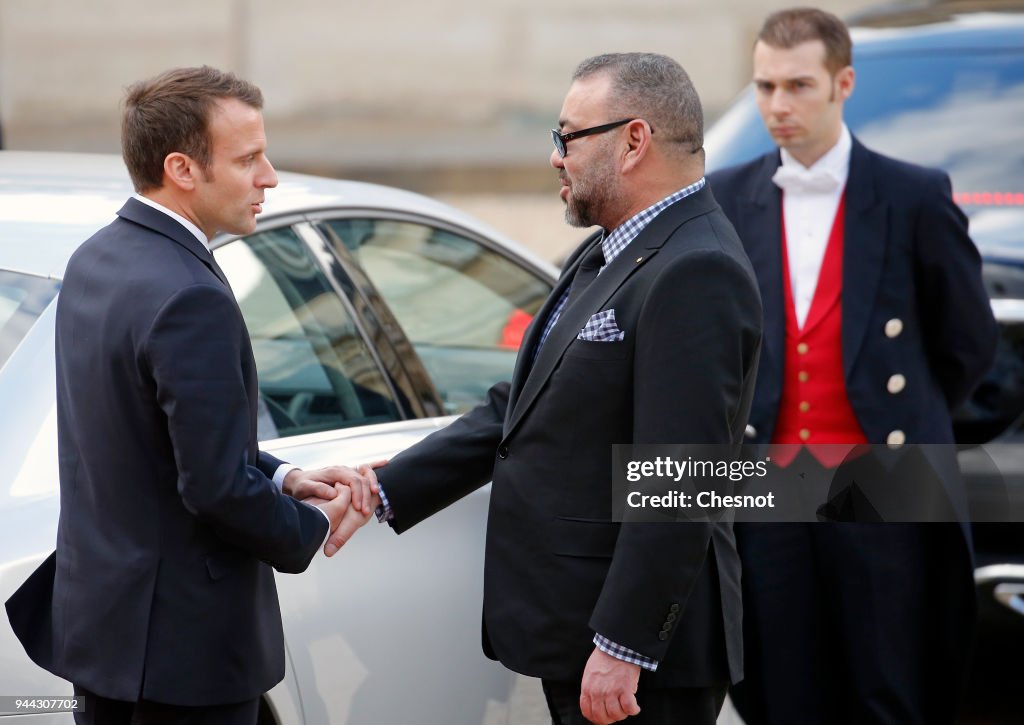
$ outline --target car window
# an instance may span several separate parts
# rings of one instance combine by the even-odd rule
[[[400,418],[392,392],[348,311],[296,233],[290,227],[254,234],[219,247],[214,253],[232,287],[248,327],[259,374],[260,403],[259,436],[261,440],[298,434],[396,420]]]
[[[333,245],[342,245],[358,262],[380,292],[413,345],[441,395],[448,413],[462,412],[481,402],[490,385],[511,378],[514,362],[526,328],[550,292],[551,286],[511,259],[475,241],[454,233],[413,222],[375,219],[344,219],[325,222]]]
[[[0,270],[0,367],[2,367],[35,321],[57,293],[60,284],[54,280],[7,271]]]

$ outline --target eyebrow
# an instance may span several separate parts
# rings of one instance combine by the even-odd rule
[[[814,75],[800,75],[798,76],[790,77],[779,80],[768,78],[754,76],[753,81],[755,83],[789,83],[797,81],[803,81],[814,80]]]

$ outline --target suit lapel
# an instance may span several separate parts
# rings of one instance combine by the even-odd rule
[[[521,371],[521,360],[517,365],[513,388],[518,393],[516,382],[522,379],[520,395],[510,398],[509,415],[505,427],[505,436],[509,435],[519,423],[556,368],[566,350],[575,339],[591,315],[600,310],[607,301],[634,272],[650,261],[657,253],[677,227],[690,219],[713,209],[717,205],[706,187],[674,204],[660,214],[609,264],[603,269],[596,279],[572,304],[565,307],[531,367]],[[586,252],[578,256],[571,274],[566,274],[545,306],[546,310],[552,306],[551,299],[557,300],[572,278]]]
[[[848,379],[867,330],[867,326],[876,297],[885,259],[887,206],[876,196],[871,153],[854,137],[851,153],[849,175],[846,188],[846,212],[844,224],[844,243],[842,285],[842,335],[844,374]]]
[[[569,287],[582,260],[593,244],[601,242],[602,234],[598,233],[584,240],[574,253],[573,262],[563,273],[540,309],[536,314],[525,332],[516,360],[511,384],[508,409],[506,420],[510,417],[524,383],[534,364],[534,353],[547,322],[559,300]]]
[[[146,227],[165,236],[184,247],[206,266],[226,285],[230,286],[222,271],[214,261],[211,252],[187,229],[168,215],[141,202],[134,198],[130,198],[121,209],[117,212],[118,216]]]
[[[779,153],[766,155],[746,187],[752,192],[738,200],[738,211],[734,223],[755,271],[764,305],[762,367],[766,371],[773,366],[781,373],[784,357],[785,331],[785,309],[781,244],[782,223],[781,208],[782,200],[781,191],[771,180],[780,163]]]

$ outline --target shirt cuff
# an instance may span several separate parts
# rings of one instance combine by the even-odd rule
[[[593,641],[598,648],[605,653],[620,660],[637,665],[646,670],[652,671],[656,671],[659,663],[632,650],[616,643],[599,634],[595,634]]]
[[[386,495],[383,486],[378,483],[378,495],[381,502],[375,511],[378,522],[383,523],[391,521],[394,517],[394,514]]]
[[[289,463],[283,463],[278,467],[273,476],[272,480],[280,492],[283,492],[283,488],[284,480],[288,473],[294,470],[298,470],[300,468]]]
[[[328,524],[328,528],[323,540],[321,543],[320,548],[322,550],[326,544],[332,532],[331,529],[331,521],[329,516],[323,509],[318,506],[313,506],[316,510],[320,512],[327,520]]]

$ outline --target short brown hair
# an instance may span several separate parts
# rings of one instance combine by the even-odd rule
[[[825,48],[825,67],[833,74],[852,64],[852,44],[848,30],[844,22],[835,15],[816,8],[798,7],[778,11],[769,16],[765,21],[758,35],[757,40],[775,48],[788,49],[809,41],[820,40]]]
[[[141,192],[162,186],[164,160],[171,152],[183,153],[195,160],[205,171],[212,160],[208,129],[211,110],[218,100],[231,98],[239,100],[256,109],[263,109],[262,93],[256,86],[235,76],[208,66],[171,69],[153,78],[135,83],[127,89],[122,116],[121,129],[122,154],[136,191]]]

